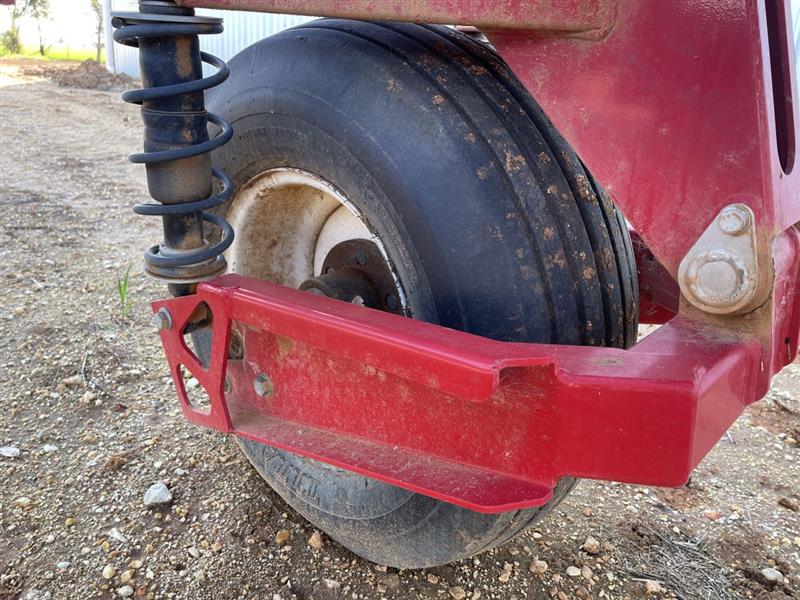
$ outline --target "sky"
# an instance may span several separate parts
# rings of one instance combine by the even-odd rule
[[[50,19],[42,22],[42,31],[46,45],[61,46],[67,46],[71,48],[93,48],[96,36],[96,19],[89,0],[50,0]],[[38,46],[38,37],[36,21],[26,18],[21,21],[20,32],[24,46]],[[6,31],[10,23],[10,8],[3,6],[0,10],[0,31]]]

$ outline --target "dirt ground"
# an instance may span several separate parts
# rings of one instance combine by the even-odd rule
[[[316,531],[264,484],[229,437],[189,425],[182,419],[152,322],[147,300],[165,295],[165,288],[140,274],[139,261],[143,248],[159,239],[159,222],[131,214],[130,205],[147,199],[143,169],[127,162],[125,156],[140,147],[142,131],[136,108],[122,103],[114,93],[60,87],[11,63],[0,63],[0,430],[0,446],[17,448],[0,450],[0,599],[52,599],[117,598],[300,600],[429,599],[661,598],[712,599],[800,597],[800,365],[790,366],[775,381],[768,398],[748,409],[700,466],[687,487],[671,490],[586,481],[542,524],[514,542],[470,560],[424,571],[395,571],[363,561],[323,536],[321,549],[307,544]],[[143,506],[144,491],[163,480],[175,498],[169,507],[156,510]],[[131,264],[131,315],[123,316],[115,286]]]

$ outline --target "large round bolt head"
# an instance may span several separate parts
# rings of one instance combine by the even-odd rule
[[[751,216],[749,211],[744,205],[734,204],[723,209],[720,213],[717,219],[720,228],[726,235],[737,236],[745,233],[751,224]]]
[[[733,306],[741,300],[748,291],[749,287],[747,283],[749,277],[746,267],[733,255],[725,251],[717,250],[704,253],[696,258],[690,266],[687,275],[690,290],[693,295],[704,304],[718,308]]]
[[[162,307],[154,314],[153,323],[157,330],[168,330],[172,328],[172,319],[171,315],[167,309]]]

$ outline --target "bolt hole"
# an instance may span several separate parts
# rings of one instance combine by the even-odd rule
[[[263,398],[270,398],[273,394],[274,388],[273,383],[269,376],[262,373],[255,378],[253,382],[254,390],[258,397]]]

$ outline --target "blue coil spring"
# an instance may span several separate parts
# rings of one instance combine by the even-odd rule
[[[233,228],[222,218],[206,211],[225,203],[233,193],[233,182],[229,176],[216,167],[212,167],[212,176],[222,184],[221,190],[203,199],[175,204],[148,203],[135,205],[133,209],[136,214],[152,216],[185,215],[199,213],[204,221],[211,223],[221,230],[220,240],[201,248],[168,255],[162,253],[159,246],[153,246],[144,253],[147,264],[157,268],[179,269],[218,258],[232,244],[234,235]],[[173,36],[191,36],[222,33],[222,20],[199,17],[177,17],[160,14],[124,13],[115,13],[112,23],[115,29],[114,40],[125,45],[138,48],[140,38],[163,38]],[[217,69],[212,75],[191,81],[127,91],[121,95],[126,102],[142,105],[146,101],[206,91],[228,79],[229,70],[225,62],[207,52],[200,52],[201,61]],[[134,163],[149,165],[193,157],[210,152],[224,145],[232,138],[233,130],[230,124],[217,114],[207,113],[207,120],[221,129],[218,134],[206,141],[179,148],[130,154],[129,160]]]

